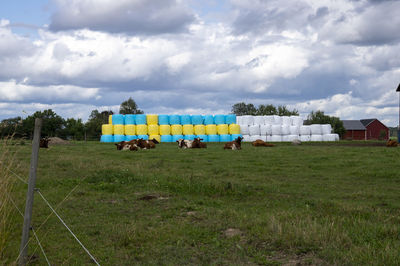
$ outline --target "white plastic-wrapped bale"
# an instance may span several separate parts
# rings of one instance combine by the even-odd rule
[[[249,115],[245,115],[247,116],[242,116],[242,124],[249,125],[253,125],[254,123],[254,117]]]
[[[250,134],[249,130],[249,126],[245,124],[241,124],[240,127],[240,133],[243,135],[248,135]]]
[[[323,140],[322,135],[314,134],[312,134],[311,137],[311,141],[322,141]]]
[[[300,126],[300,135],[311,135],[311,129],[309,125],[302,125],[304,126]]]
[[[334,134],[335,136],[335,141],[339,141],[340,139],[339,134]]]
[[[298,135],[288,135],[288,141],[291,141],[289,142],[296,140],[300,140],[300,136]]]
[[[266,137],[266,141],[269,142],[271,142],[272,136],[271,135],[267,135]]]
[[[264,116],[264,123],[267,124],[271,125],[274,124],[274,116],[272,115],[267,115],[269,116]]]
[[[251,136],[254,135],[260,135],[260,125],[256,124],[254,125],[249,126],[249,133]]]
[[[289,135],[282,135],[282,142],[289,142],[290,140],[289,139]]]
[[[286,125],[290,126],[291,124],[291,120],[289,116],[282,116],[282,125]]]
[[[250,135],[243,135],[243,142],[250,142],[251,140]]]
[[[311,135],[300,135],[300,141],[304,142],[308,142],[311,141]]]
[[[242,124],[242,116],[236,116],[236,124],[240,124],[238,125]]]
[[[260,125],[260,134],[264,136],[266,135],[270,135],[271,133],[271,125]]]
[[[322,124],[321,127],[322,133],[323,135],[330,134],[331,134],[332,128],[330,124]]]
[[[298,135],[300,134],[300,130],[299,126],[292,126],[294,125],[290,126],[290,135]]]
[[[288,125],[282,125],[281,128],[281,134],[284,135],[289,135],[290,133],[290,126]]]
[[[255,141],[262,138],[261,137],[260,135],[251,135],[250,137],[251,141]]]
[[[280,124],[278,125],[272,125],[271,128],[271,134],[274,135],[281,135],[281,132],[282,128]]]
[[[262,116],[254,116],[254,125],[261,125],[265,124],[264,117]]]
[[[312,124],[311,126],[310,124],[311,134],[312,135],[321,135],[322,133],[322,129],[320,124]]]
[[[273,142],[281,142],[282,140],[282,136],[280,135],[272,135],[270,141]]]
[[[267,136],[264,136],[262,134],[260,139],[266,142],[267,140]]]
[[[299,116],[293,116],[289,117],[291,118],[291,124],[294,126],[302,126],[303,124],[303,119]]]
[[[277,115],[272,116],[274,117],[274,123],[273,124],[277,125],[281,125],[282,123],[282,117]]]
[[[335,134],[326,134],[322,135],[323,142],[324,141],[335,141]]]

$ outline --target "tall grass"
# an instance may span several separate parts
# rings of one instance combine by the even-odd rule
[[[15,170],[16,166],[16,162],[15,158],[16,154],[16,150],[12,148],[13,140],[13,135],[0,140],[0,262],[2,258],[3,260],[4,252],[7,243],[10,239],[11,231],[11,222],[12,216],[16,213],[14,207],[11,194],[14,184],[15,179],[12,175],[11,171]]]

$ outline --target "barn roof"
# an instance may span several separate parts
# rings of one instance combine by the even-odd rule
[[[342,120],[344,128],[347,130],[366,130],[366,127],[362,124],[360,120]]]
[[[366,127],[371,123],[376,120],[378,119],[375,118],[371,118],[373,119],[361,119],[360,122]]]

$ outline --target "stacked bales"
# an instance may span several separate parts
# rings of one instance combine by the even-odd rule
[[[205,142],[227,142],[233,140],[242,135],[241,128],[236,122],[237,118],[235,114],[224,115],[220,114],[215,116],[211,115],[161,115],[151,114],[147,115],[141,114],[131,115],[125,115],[117,114],[109,117],[109,124],[102,125],[102,133],[101,142],[118,142],[123,140],[128,141],[134,139],[156,139],[161,142],[174,142],[179,139],[185,139],[192,140],[197,137],[201,138]],[[253,119],[249,115],[249,120]]]
[[[243,136],[245,142],[253,141],[259,139],[266,141],[275,142],[299,140],[304,141],[334,141],[339,139],[338,134],[332,134],[332,130],[331,125],[327,124],[323,125],[318,124],[308,125],[303,125],[303,119],[298,116],[280,116],[276,115],[270,116],[251,116],[247,115],[245,116],[240,116],[236,117],[236,123],[239,124],[240,132]]]

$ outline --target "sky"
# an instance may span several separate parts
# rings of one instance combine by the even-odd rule
[[[290,109],[297,109],[304,118],[312,111],[321,110],[326,114],[346,119],[377,118],[388,126],[397,126],[399,95],[395,91],[400,81],[400,1],[382,0],[141,0],[1,0],[0,8],[0,120],[18,116],[25,117],[39,110],[51,109],[64,118],[81,118],[86,122],[92,110],[111,110],[117,113],[121,103],[131,96],[145,113],[166,114],[227,114],[235,103],[286,105]]]

